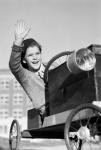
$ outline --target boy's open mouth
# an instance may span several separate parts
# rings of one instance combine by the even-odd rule
[[[40,62],[38,61],[33,61],[32,63],[34,64],[38,64]]]

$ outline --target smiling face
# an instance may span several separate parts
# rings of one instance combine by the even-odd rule
[[[38,71],[40,68],[42,61],[41,53],[38,47],[36,46],[32,46],[34,47],[29,47],[27,48],[24,60],[27,64],[29,69],[29,70],[34,71]]]

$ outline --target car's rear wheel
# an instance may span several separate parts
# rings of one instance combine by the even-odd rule
[[[92,104],[84,104],[75,108],[71,113],[67,119],[65,124],[64,135],[66,145],[68,150],[79,150],[83,149],[84,144],[87,143],[90,149],[91,150],[95,143],[101,146],[101,108],[98,107]]]

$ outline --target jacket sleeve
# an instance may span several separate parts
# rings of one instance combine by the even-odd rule
[[[11,54],[9,62],[9,66],[11,71],[16,78],[19,82],[25,79],[26,77],[26,69],[22,66],[21,61],[21,59],[22,47],[16,46],[18,45],[13,45]]]

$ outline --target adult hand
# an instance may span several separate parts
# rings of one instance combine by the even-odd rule
[[[22,43],[24,39],[28,34],[30,30],[30,28],[26,27],[26,26],[23,20],[18,20],[16,24],[15,30],[14,35],[15,33],[15,44],[20,46]]]

